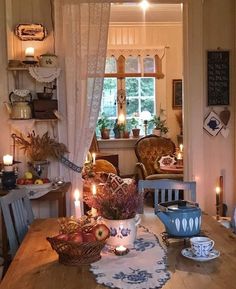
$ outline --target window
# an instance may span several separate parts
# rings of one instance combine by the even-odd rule
[[[143,113],[148,111],[150,115],[155,114],[156,93],[155,88],[156,79],[163,77],[161,70],[161,65],[156,65],[160,63],[158,55],[152,56],[149,55],[145,57],[128,55],[125,57],[121,54],[118,58],[114,56],[107,57],[102,99],[101,104],[100,117],[102,113],[106,115],[111,122],[111,132],[116,119],[122,114],[125,116],[126,124],[129,127],[130,120],[134,117],[138,120],[141,128],[144,120],[142,117]],[[128,128],[130,131],[131,127]]]

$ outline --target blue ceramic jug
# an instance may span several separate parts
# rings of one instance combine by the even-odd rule
[[[166,202],[158,204],[158,209],[156,213],[165,226],[166,231],[169,235],[173,236],[184,237],[190,237],[199,234],[201,226],[201,210],[198,206],[198,204],[193,203],[186,201],[174,201],[170,202]]]

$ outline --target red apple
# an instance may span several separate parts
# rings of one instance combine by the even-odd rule
[[[105,240],[109,237],[110,233],[110,231],[108,227],[104,224],[99,224],[95,225],[92,229],[92,232],[94,235],[96,239],[96,240],[101,241]]]
[[[50,180],[48,178],[44,178],[42,179],[43,183],[50,183]]]
[[[27,185],[34,184],[34,180],[32,179],[25,179],[25,180],[24,184]]]
[[[17,184],[22,185],[26,184],[25,183],[25,179],[23,178],[18,178],[17,180]]]
[[[75,233],[69,234],[69,239],[67,240],[72,241],[77,243],[81,243],[83,242],[83,238],[82,233],[76,232],[78,233]]]
[[[54,237],[57,238],[59,240],[69,241],[68,240],[68,235],[66,234],[62,234],[64,233],[60,234]]]
[[[83,242],[92,242],[96,241],[96,238],[93,233],[87,232],[89,233],[83,233]]]

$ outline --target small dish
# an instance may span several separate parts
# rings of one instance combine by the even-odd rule
[[[52,187],[52,182],[48,183],[40,184],[32,184],[18,185],[20,184],[16,185],[20,188],[26,188],[30,190],[39,189],[46,189]]]
[[[182,250],[181,253],[184,257],[197,261],[201,261],[201,262],[205,261],[209,261],[214,259],[220,256],[220,252],[214,249],[212,249],[207,257],[199,257],[194,255],[191,249],[192,248],[186,248]]]

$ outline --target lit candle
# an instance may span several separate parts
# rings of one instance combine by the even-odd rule
[[[122,245],[121,245],[115,248],[115,253],[116,255],[121,256],[127,254],[129,251],[130,250]]]
[[[88,163],[88,156],[86,154],[86,158],[85,163]]]
[[[181,152],[183,152],[183,144],[181,144],[179,145],[180,151]]]
[[[12,165],[13,163],[13,156],[9,155],[5,155],[4,157],[3,155],[3,164],[6,165]]]
[[[96,153],[92,153],[93,165],[97,164],[96,163]]]
[[[97,215],[97,209],[92,207],[91,209],[91,213],[92,217],[96,217]],[[96,195],[96,186],[94,183],[92,186],[92,192],[94,198]]]
[[[181,160],[182,158],[182,153],[179,152],[177,155],[177,160]]]
[[[216,204],[217,210],[220,204],[220,192],[221,190],[219,186],[218,185],[215,189],[216,193]]]
[[[75,202],[74,200],[75,207],[75,215],[76,219],[80,218],[81,216],[81,210],[80,197],[80,193],[78,189],[76,189],[74,193]]]
[[[32,47],[27,47],[25,51],[25,56],[28,57],[34,57],[34,48]]]

